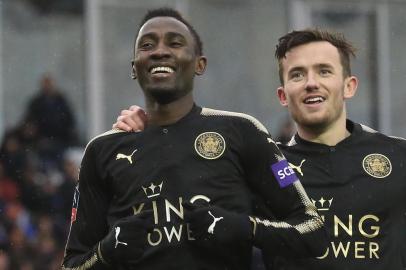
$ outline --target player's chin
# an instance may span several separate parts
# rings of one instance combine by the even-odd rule
[[[302,118],[302,119],[296,122],[304,126],[306,126],[312,129],[317,130],[322,130],[326,128],[324,127],[327,127],[329,123],[328,118],[324,117],[315,116],[309,115],[311,116],[303,117]]]
[[[150,91],[151,96],[160,104],[164,105],[172,102],[178,99],[179,97],[179,93],[177,93],[174,89],[168,88],[155,88]]]

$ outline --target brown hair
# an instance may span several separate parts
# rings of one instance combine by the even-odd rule
[[[304,29],[306,30],[293,31],[279,38],[278,43],[276,46],[275,56],[278,60],[279,72],[279,78],[282,85],[284,84],[283,78],[283,74],[282,59],[286,57],[286,53],[293,48],[302,45],[313,42],[320,41],[326,41],[330,43],[337,48],[340,56],[341,63],[343,67],[343,76],[346,77],[351,75],[351,67],[350,58],[351,56],[355,57],[355,53],[356,49],[350,42],[346,40],[342,33],[330,32],[326,30],[312,29]]]

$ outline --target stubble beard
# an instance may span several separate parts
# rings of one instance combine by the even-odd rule
[[[315,134],[321,134],[325,132],[331,128],[338,120],[343,113],[344,107],[340,105],[337,110],[323,112],[323,115],[309,115],[303,116],[303,114],[293,118],[299,127],[308,131]]]

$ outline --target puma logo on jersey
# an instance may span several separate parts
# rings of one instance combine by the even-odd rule
[[[301,168],[303,164],[306,160],[307,159],[303,159],[300,164],[300,165],[297,166],[289,162],[290,167],[291,167],[297,171],[302,177],[303,175],[303,173]]]
[[[216,223],[222,219],[224,218],[222,217],[217,218],[209,211],[208,210],[209,216],[210,214],[213,218],[214,219],[212,223],[209,227],[208,229],[208,233],[213,234],[214,234],[214,230]]]
[[[132,158],[133,154],[138,150],[136,148],[130,155],[126,155],[121,153],[118,153],[116,156],[116,160],[123,159],[127,159],[130,164],[132,164]]]
[[[127,246],[128,244],[124,242],[119,241],[118,239],[119,233],[120,235],[120,229],[121,231],[120,227],[116,227],[115,230],[115,240],[116,238],[115,248],[117,248],[118,244],[121,244]]]

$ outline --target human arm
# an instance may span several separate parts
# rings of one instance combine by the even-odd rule
[[[93,143],[89,143],[85,151],[80,171],[79,180],[75,192],[70,231],[67,242],[62,267],[63,270],[78,269],[104,270],[105,269],[117,269],[118,265],[124,265],[136,263],[137,259],[142,256],[143,248],[146,243],[146,236],[148,229],[148,222],[145,217],[135,216],[125,217],[110,223],[114,223],[110,226],[108,219],[108,211],[113,194],[112,194],[107,181],[107,173],[98,162],[100,159]],[[128,244],[127,245],[118,243],[117,241]]]
[[[248,117],[248,119],[237,121],[233,131],[234,143],[229,145],[229,149],[237,153],[241,160],[243,171],[243,177],[262,210],[254,208],[251,213],[237,213],[216,205],[194,205],[194,207],[186,207],[185,218],[190,225],[193,237],[197,239],[196,243],[214,247],[220,246],[226,249],[237,245],[252,244],[262,249],[263,253],[269,257],[280,255],[285,257],[320,256],[326,247],[326,237],[322,221],[315,208],[308,198],[294,172],[264,127],[256,120]]]
[[[286,257],[295,256],[320,256],[326,248],[326,235],[321,218],[318,214],[316,208],[311,202],[292,168],[290,166],[282,153],[266,130],[260,123],[253,120],[254,125],[245,125],[241,128],[243,136],[241,140],[244,146],[243,160],[248,182],[262,209],[255,212],[255,218],[256,227],[254,239],[254,245],[262,249],[264,256],[273,256],[278,255]]]

